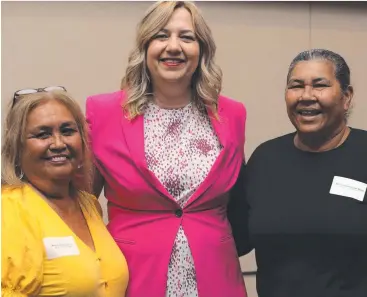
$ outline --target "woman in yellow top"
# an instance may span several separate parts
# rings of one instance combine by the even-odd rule
[[[5,134],[2,152],[2,258],[2,297],[46,296],[95,297],[124,297],[128,281],[128,268],[124,257],[105,227],[100,214],[101,210],[95,197],[83,192],[90,186],[89,179],[90,161],[85,120],[81,110],[76,102],[68,95],[63,87],[51,87],[43,89],[22,90],[15,93],[12,107],[7,115]]]

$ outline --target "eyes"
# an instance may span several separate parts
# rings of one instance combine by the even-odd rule
[[[321,83],[317,83],[312,85],[312,88],[317,90],[321,90],[325,88],[330,87],[330,85],[329,84]],[[288,89],[301,89],[305,88],[305,85],[301,84],[296,84],[288,86]]]
[[[179,38],[185,42],[192,42],[196,40],[195,36],[194,36],[189,33],[179,34]],[[170,37],[168,33],[163,33],[161,32],[154,36],[155,41],[156,40],[164,41],[166,40]]]
[[[49,129],[46,129],[42,130],[37,133],[36,132],[32,138],[43,139],[47,139],[53,135],[53,131]],[[72,128],[68,127],[67,129],[66,127],[60,129],[60,135],[68,137],[68,136],[72,136],[77,133],[78,133],[78,130],[76,128]]]

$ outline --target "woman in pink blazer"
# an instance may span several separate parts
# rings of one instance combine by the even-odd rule
[[[185,2],[158,2],[150,8],[138,27],[136,47],[129,57],[129,62],[121,91],[92,96],[87,99],[87,114],[96,166],[95,193],[98,197],[103,187],[108,203],[109,222],[108,229],[126,257],[130,272],[130,280],[127,293],[128,297],[194,297],[247,297],[238,257],[245,253],[247,240],[242,234],[246,234],[245,230],[239,230],[236,223],[246,211],[237,208],[235,196],[230,198],[230,191],[235,185],[244,162],[244,151],[246,110],[242,104],[220,95],[222,76],[220,68],[214,62],[215,46],[210,29],[194,4]]]

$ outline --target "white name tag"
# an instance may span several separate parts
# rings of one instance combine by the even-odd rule
[[[332,194],[352,198],[363,202],[365,194],[366,193],[367,185],[366,183],[361,182],[351,179],[338,176],[334,176],[334,177],[330,190],[330,194]]]
[[[53,259],[66,256],[70,256],[79,255],[80,253],[78,248],[73,237],[71,236],[67,236],[69,237],[49,237],[43,238],[44,245],[46,251],[47,259]]]

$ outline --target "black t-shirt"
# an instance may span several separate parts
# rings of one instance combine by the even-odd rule
[[[362,195],[364,186],[367,182],[367,131],[352,129],[344,144],[328,152],[314,153],[301,151],[295,147],[293,141],[295,132],[266,142],[259,146],[251,156],[246,169],[246,194],[249,211],[249,228],[251,244],[255,248],[256,260],[258,266],[257,279],[257,288],[259,297],[367,297],[367,194]],[[332,183],[340,195],[330,194]],[[345,197],[349,194],[356,198]],[[349,192],[343,191],[346,186]]]

